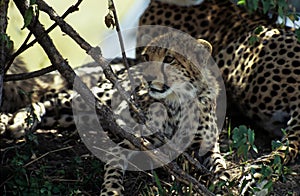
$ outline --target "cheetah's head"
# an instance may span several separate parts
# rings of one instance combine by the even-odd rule
[[[188,98],[193,98],[199,94],[203,88],[209,88],[208,85],[211,75],[207,67],[212,47],[208,42],[202,39],[196,40],[186,35],[182,37],[182,34],[167,33],[167,34],[158,37],[149,43],[142,53],[145,60],[148,64],[145,72],[150,73],[152,79],[148,82],[149,86],[149,95],[156,99],[162,99],[171,101],[178,100],[178,97],[181,103]],[[217,88],[213,89],[217,91]]]

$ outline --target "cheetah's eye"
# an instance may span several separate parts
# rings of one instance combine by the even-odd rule
[[[144,60],[145,61],[149,61],[149,55],[147,54],[142,54],[142,56]]]
[[[163,62],[166,63],[170,64],[174,62],[173,61],[176,59],[174,57],[170,55],[166,55],[164,58]]]

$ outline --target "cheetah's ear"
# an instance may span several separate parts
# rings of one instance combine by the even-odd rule
[[[212,45],[207,41],[203,39],[197,39],[197,42],[204,46],[210,53],[211,55],[212,53]]]

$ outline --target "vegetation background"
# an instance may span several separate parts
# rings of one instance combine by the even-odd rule
[[[87,41],[94,46],[98,45],[104,40],[106,36],[116,33],[115,29],[108,29],[104,23],[104,18],[108,11],[107,0],[89,0],[87,1],[83,1],[79,7],[79,11],[73,13],[66,17],[66,22],[68,23]],[[86,59],[87,56],[83,50],[73,41],[67,36],[63,35],[59,28],[55,28],[50,34],[55,44],[64,57],[68,58],[69,63],[72,67],[76,67],[82,65]],[[121,27],[123,29],[129,28],[137,25],[139,16],[141,15],[150,0],[116,0],[115,4],[120,21]],[[23,42],[29,31],[26,28],[21,30],[24,24],[23,19],[13,2],[14,1],[10,1],[8,13],[9,18],[8,25],[8,34],[14,42],[14,49],[18,49]],[[39,45],[35,44],[33,48],[24,52],[21,56],[28,66],[29,70],[34,70],[51,65],[49,60]],[[72,5],[76,3],[76,0],[70,0],[66,1],[58,0],[48,0],[47,2],[60,16]],[[45,13],[41,12],[39,18],[46,28],[53,24],[53,23]],[[112,47],[118,47],[118,45],[112,44],[107,44],[101,48],[106,58],[110,57],[110,50],[115,49]]]

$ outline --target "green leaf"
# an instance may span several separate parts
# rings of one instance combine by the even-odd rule
[[[25,11],[24,18],[24,24],[22,28],[20,29],[22,30],[28,26],[29,26],[32,21],[34,18],[34,17],[38,15],[38,10],[39,12],[37,4],[31,4],[31,2],[29,8]]]
[[[270,180],[269,182],[268,180],[268,184],[267,182],[263,187],[263,189],[267,189],[270,190],[272,188],[273,184],[274,183]]]
[[[258,7],[258,1],[260,0],[254,0],[250,1],[252,2],[252,7],[249,7],[253,9],[252,10],[256,11]]]
[[[287,133],[285,129],[281,129],[281,130],[285,137],[287,134]]]
[[[41,188],[40,192],[41,194],[45,194],[49,192],[48,191],[46,188]]]
[[[12,50],[13,48],[13,41],[11,41],[10,36],[6,35],[8,34],[2,33],[0,35],[0,41],[2,45],[4,42],[5,47],[9,50]]]
[[[245,5],[246,4],[246,0],[239,0],[237,3],[237,5]]]
[[[262,1],[263,9],[263,13],[266,14],[270,9],[271,5],[271,1],[269,0],[262,0],[261,3]]]
[[[255,45],[253,44],[259,40],[257,36],[251,36],[249,39],[249,44],[251,45]]]
[[[154,174],[154,178],[158,188],[159,194],[160,195],[165,195],[165,192],[157,175],[155,171]]]
[[[278,141],[274,141],[274,140],[271,142],[272,146],[272,150],[273,150],[277,149],[283,145],[280,141],[276,140]]]
[[[282,18],[286,18],[284,16],[283,8],[282,7],[278,7],[278,11],[277,11],[279,16]],[[283,21],[284,23],[284,20]]]
[[[283,8],[287,8],[288,7],[288,3],[287,5],[286,0],[278,0],[278,3],[277,3],[279,7]]]
[[[270,166],[267,166],[263,165],[261,170],[261,174],[265,177],[269,177],[272,173],[272,170]]]
[[[255,133],[250,129],[248,129],[248,139],[250,144],[253,145],[254,143],[255,137]]]
[[[263,31],[263,27],[261,25],[257,27],[256,27],[254,31],[254,34],[258,35],[259,34]]]
[[[253,143],[252,148],[255,153],[258,153],[258,151],[257,147],[256,147]]]
[[[60,188],[55,186],[54,188],[53,186],[52,192],[55,194],[59,195],[60,191]]]
[[[34,12],[33,11],[33,7],[29,7],[25,12],[24,19],[24,24],[22,28],[20,29],[22,30],[28,26],[29,26],[29,25],[31,22],[32,21]]]
[[[244,148],[243,154],[245,161],[247,159],[248,155],[249,146],[247,144]]]
[[[275,155],[273,163],[275,165],[281,164],[281,160],[279,156],[277,155]]]
[[[238,148],[237,154],[240,155],[243,153],[244,149],[243,145],[242,147]]]

